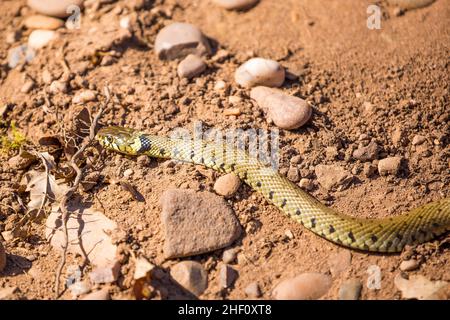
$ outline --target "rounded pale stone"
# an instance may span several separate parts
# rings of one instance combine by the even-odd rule
[[[178,76],[181,78],[189,78],[187,79],[193,78],[199,75],[204,71],[205,71],[207,66],[206,65],[205,61],[200,57],[196,55],[190,54],[184,59],[179,63],[177,70]]]
[[[280,128],[288,130],[291,130],[299,128],[305,124],[310,118],[312,114],[312,107],[303,99],[285,94],[280,90],[259,86],[252,89],[250,94],[251,98],[255,100],[260,107],[266,111],[269,118]]]
[[[252,58],[237,68],[235,75],[235,79],[236,83],[243,87],[249,88],[257,86],[278,87],[282,85],[285,79],[285,69],[276,61],[268,59],[260,58]]]
[[[241,182],[239,178],[233,173],[229,173],[222,176],[217,179],[214,185],[214,190],[215,190],[217,194],[227,197],[231,197],[232,196],[236,193],[240,186]]]
[[[34,29],[55,30],[64,26],[64,22],[60,19],[45,16],[41,15],[32,15],[25,19],[24,24],[27,28],[32,29]]]
[[[293,278],[284,280],[275,287],[272,293],[273,297],[277,300],[315,300],[326,294],[332,285],[331,277],[320,273],[305,273]]]
[[[39,49],[44,47],[51,41],[57,37],[55,31],[49,30],[35,30],[30,33],[28,40],[28,46],[31,48],[35,49]]]
[[[29,7],[38,12],[42,14],[55,17],[59,17],[63,18],[75,14],[79,10],[73,6],[77,6],[80,10],[83,8],[83,4],[84,0],[28,0],[27,3]]]

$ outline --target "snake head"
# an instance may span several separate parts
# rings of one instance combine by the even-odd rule
[[[96,139],[104,148],[126,154],[131,155],[136,155],[141,147],[141,142],[139,137],[143,134],[142,133],[133,129],[123,127],[113,126],[108,126],[100,129],[96,135]]]

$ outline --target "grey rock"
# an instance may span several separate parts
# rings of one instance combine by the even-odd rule
[[[238,277],[239,276],[237,271],[233,268],[227,264],[223,264],[220,268],[219,273],[219,282],[221,287],[224,288],[229,288],[233,286]]]
[[[212,251],[228,246],[240,236],[242,229],[233,211],[226,203],[224,199],[212,193],[208,192],[196,193],[195,191],[187,190],[173,189],[165,192],[162,197],[162,212],[161,217],[165,233],[164,254],[165,258],[185,257]]]
[[[315,173],[317,177],[319,184],[327,190],[331,190],[336,189],[342,190],[346,188],[350,183],[353,179],[353,177],[348,171],[343,168],[339,166],[331,165],[317,165],[315,168]]]
[[[204,54],[211,54],[211,49],[208,41],[206,38],[198,28],[192,24],[175,22],[169,25],[160,30],[156,38],[154,50],[160,59],[164,59],[171,60],[185,57],[190,54],[195,54],[200,56]]]
[[[357,279],[350,279],[343,282],[339,290],[339,300],[358,300],[360,296],[362,288],[362,283]]]
[[[396,175],[399,171],[401,166],[402,158],[400,157],[391,157],[380,160],[378,163],[378,170],[381,176],[382,175]]]
[[[235,262],[237,256],[238,250],[237,248],[235,248],[225,249],[222,255],[222,261],[227,264],[230,264]]]
[[[187,79],[193,78],[199,75],[204,71],[205,71],[207,66],[206,65],[205,61],[200,57],[196,55],[190,54],[184,59],[179,63],[177,71],[179,77],[182,78],[189,78]]]
[[[366,146],[361,146],[353,152],[353,158],[364,162],[367,161],[371,161],[377,158],[379,152],[379,148],[377,144],[373,141]]]
[[[197,296],[202,294],[206,290],[208,283],[207,274],[203,267],[200,263],[193,261],[183,261],[178,263],[171,268],[170,273],[171,277],[178,283],[187,290],[193,294]]]

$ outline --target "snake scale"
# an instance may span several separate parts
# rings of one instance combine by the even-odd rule
[[[340,245],[360,250],[378,252],[399,252],[407,245],[414,245],[428,241],[450,230],[450,197],[424,205],[398,216],[378,219],[364,219],[342,214],[326,206],[281,175],[275,170],[265,165],[241,149],[232,148],[228,145],[200,140],[194,140],[190,141],[146,134],[133,129],[120,127],[103,127],[97,134],[96,138],[104,148],[130,155],[139,155],[144,154],[152,157],[173,159],[202,165],[224,173],[234,172],[242,180],[279,208],[290,217],[321,237]]]

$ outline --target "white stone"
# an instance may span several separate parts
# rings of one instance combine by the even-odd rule
[[[273,60],[261,58],[252,58],[243,64],[236,70],[235,75],[235,79],[236,83],[243,87],[249,88],[257,86],[280,87],[283,83],[285,79],[285,69],[277,62]]]
[[[35,30],[30,33],[28,40],[28,46],[31,48],[35,49],[39,49],[44,47],[51,41],[56,38],[56,34],[55,31],[49,30]]]

